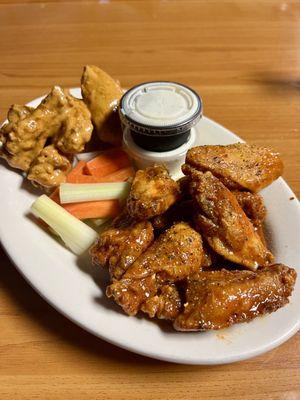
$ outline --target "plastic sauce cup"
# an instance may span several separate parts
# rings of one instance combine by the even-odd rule
[[[194,144],[195,138],[195,133],[192,127],[199,122],[202,115],[202,102],[200,97],[196,92],[184,85],[173,82],[160,81],[156,82],[149,82],[138,85],[127,91],[122,97],[119,108],[119,112],[123,130],[123,143],[125,149],[133,160],[138,169],[156,163],[163,163],[168,167],[171,174],[175,172],[180,166],[184,159],[186,151]]]

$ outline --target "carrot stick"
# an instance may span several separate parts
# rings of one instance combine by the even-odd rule
[[[134,169],[131,167],[127,167],[118,170],[110,174],[106,175],[102,177],[95,177],[99,183],[104,182],[122,182],[127,180],[128,178],[133,176],[134,174]]]
[[[132,167],[127,167],[119,170],[113,173],[103,176],[100,177],[96,176],[88,175],[77,173],[79,174],[72,174],[70,177],[70,173],[67,177],[67,182],[70,183],[91,183],[112,182],[120,182],[125,181],[130,177],[134,176],[134,171]]]
[[[54,201],[59,204],[60,204],[59,189],[59,187],[56,187],[54,191],[53,191],[49,197]]]
[[[120,206],[118,200],[104,200],[102,201],[98,201],[79,203],[65,204],[63,205],[64,209],[71,213],[71,214],[79,219],[100,218],[114,217],[118,215],[120,211]]]
[[[118,200],[108,200],[87,202],[64,204],[63,205],[60,203],[59,192],[59,188],[56,188],[50,196],[50,198],[60,205],[66,210],[79,219],[98,218],[102,218],[113,217],[117,216],[120,211],[120,206]]]
[[[82,161],[79,161],[73,169],[68,173],[67,177],[67,181],[68,183],[72,183],[72,182],[68,180],[70,179],[72,180],[75,176],[83,174],[83,170],[86,165],[86,162]]]
[[[69,175],[67,178],[67,183],[94,183],[103,182],[102,178],[98,178],[95,176],[88,175],[82,174],[77,174],[70,177]]]
[[[122,182],[134,175],[134,171],[132,167],[128,166],[129,162],[127,155],[120,149],[114,149],[105,152],[105,156],[101,155],[101,160],[100,165],[105,165],[105,169],[99,169],[99,161],[90,160],[93,162],[91,168],[87,170],[93,172],[94,175],[84,175],[88,163],[80,160],[78,163],[67,176],[66,182],[71,183],[89,183],[112,182]],[[80,219],[115,217],[120,211],[120,205],[118,200],[108,200],[67,204],[62,205],[60,202],[59,192],[59,188],[56,188],[49,197],[59,204],[74,216]],[[110,174],[103,175],[104,171],[112,171]],[[116,169],[117,165],[125,165],[124,167]],[[96,175],[100,172],[100,176]]]
[[[99,155],[93,159],[87,162],[83,170],[84,173],[90,175],[100,177],[113,173],[120,169],[130,166],[130,162],[128,157],[126,153],[122,149],[118,148],[119,149],[114,149],[106,151]]]

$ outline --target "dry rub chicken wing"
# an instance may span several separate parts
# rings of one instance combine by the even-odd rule
[[[84,69],[81,81],[81,87],[83,99],[91,112],[93,123],[100,139],[105,142],[115,145],[121,144],[122,136],[121,126],[117,110],[119,102],[123,94],[123,91],[118,82],[117,82],[105,72],[96,66],[90,65],[86,65]]]
[[[179,310],[179,297],[175,292],[175,288],[171,285],[172,288],[163,287],[184,279],[191,274],[199,272],[202,258],[202,241],[200,235],[186,223],[181,222],[174,225],[159,236],[157,240],[131,265],[119,281],[114,281],[107,289],[107,297],[113,297],[117,304],[119,304],[127,314],[134,315],[141,309],[146,312],[151,316],[154,316],[154,310],[161,315],[171,314],[161,310],[162,304],[173,310]],[[168,304],[171,300],[172,307]]]
[[[270,149],[244,143],[237,143],[225,146],[219,145],[211,145],[194,147],[189,150],[186,157],[186,163],[195,168],[203,172],[207,171],[211,172],[222,181],[224,185],[231,189],[244,189],[256,192],[267,186],[280,176],[283,171],[283,164],[278,154]]]
[[[292,293],[296,278],[296,270],[280,264],[267,267],[256,272],[246,271],[230,271],[223,269],[219,271],[206,271],[199,273],[197,277],[189,279],[187,283],[186,296],[186,302],[184,305],[184,310],[176,319],[174,323],[175,329],[181,331],[193,331],[225,328],[235,323],[250,321],[257,316],[272,312],[288,303],[288,298]]]
[[[90,250],[94,264],[96,264],[102,267],[108,267],[111,278],[120,279],[124,273],[133,263],[149,246],[152,242],[154,238],[152,224],[148,221],[136,221],[131,218],[125,210],[120,216],[115,219],[110,227],[100,234],[97,242]]]
[[[191,178],[190,185],[190,193],[197,203],[200,211],[194,217],[196,226],[213,250],[220,255],[233,262],[240,264],[253,270],[257,269],[259,265],[267,265],[273,261],[273,257],[261,240],[250,221],[241,208],[234,194],[227,189],[218,178],[214,176],[209,172],[203,173],[190,168],[188,172]]]
[[[162,214],[179,199],[180,194],[178,185],[169,175],[168,170],[163,166],[159,165],[155,165],[144,170],[137,171],[133,180],[130,192],[127,201],[127,208],[130,215],[134,218],[140,220],[150,219],[155,216]]]

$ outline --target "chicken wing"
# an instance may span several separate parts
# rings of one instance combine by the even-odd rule
[[[145,301],[141,306],[141,311],[149,315],[150,319],[156,317],[160,319],[174,320],[179,313],[181,309],[181,299],[177,288],[175,284],[169,283],[171,284],[162,284],[158,289],[157,294]]]
[[[175,181],[171,179],[167,170],[164,166],[154,165],[153,167],[145,168],[147,169],[137,171],[132,184],[130,193],[127,200],[127,208],[130,215],[137,220],[142,220],[149,219],[157,215],[163,214],[167,209],[179,199],[180,194],[178,185]]]
[[[123,276],[121,280],[113,282],[107,289],[107,296],[112,297],[123,309],[128,315],[135,315],[141,308],[148,310],[150,299],[156,296],[160,296],[159,291],[162,290],[162,285],[173,283],[185,279],[188,275],[199,272],[202,258],[202,241],[200,235],[187,224],[183,222],[179,222],[163,233],[158,238],[128,269]],[[150,302],[161,301],[157,297]],[[172,290],[172,297],[174,300],[174,291]],[[165,314],[160,310],[160,315]],[[152,316],[153,312],[148,312]],[[148,303],[143,306],[144,302]]]
[[[262,197],[258,194],[247,191],[232,190],[233,193],[237,199],[239,204],[247,216],[251,221],[255,227],[260,226],[263,222],[266,216],[266,208],[264,205]],[[189,191],[189,184],[190,180],[188,176],[185,176],[178,181],[181,190],[181,194],[187,203],[191,198]],[[188,174],[191,167],[187,165],[183,168]]]
[[[273,261],[273,256],[265,247],[251,223],[239,205],[235,196],[223,185],[221,181],[209,172],[203,173],[190,168],[189,174],[191,178],[190,185],[190,192],[192,196],[197,202],[200,211],[195,216],[195,223],[197,228],[215,252],[229,260],[247,267],[253,270],[257,269],[259,265],[267,265]]]
[[[54,87],[36,109],[16,105],[11,107],[8,113],[8,122],[0,130],[0,141],[1,147],[0,154],[12,167],[17,168],[29,173],[29,179],[40,185],[48,188],[56,186],[65,181],[66,175],[70,168],[70,155],[82,151],[85,145],[90,139],[93,128],[90,117],[90,113],[83,101],[75,98],[59,87]],[[44,148],[48,141],[52,143]]]
[[[111,278],[120,279],[124,273],[131,265],[149,246],[152,242],[154,238],[152,224],[148,221],[142,221],[138,222],[132,219],[125,210],[120,216],[116,218],[108,229],[101,233],[98,240],[95,245],[91,248],[90,252],[92,257],[93,263],[103,267],[109,268]]]
[[[224,185],[231,189],[245,189],[256,192],[267,186],[280,176],[283,171],[283,164],[278,154],[272,150],[264,147],[260,147],[243,143],[234,144],[223,146],[220,145],[216,146],[211,145],[194,147],[188,151],[186,158],[186,163],[191,166],[203,172],[207,171],[211,172],[222,181]]]
[[[71,154],[77,153],[83,150],[85,143],[89,141],[92,133],[92,126],[89,112],[83,101],[73,97],[59,87],[54,87],[50,93],[40,104],[36,109],[22,108],[18,116],[14,113],[14,120],[7,126],[1,130],[2,144],[1,156],[5,158],[12,167],[18,168],[27,172],[31,164],[36,158],[42,150],[45,145],[48,138],[50,138],[57,148],[64,153]],[[8,127],[11,129],[8,133]]]
[[[32,181],[36,184],[41,186],[50,188],[55,186],[59,186],[61,183],[65,182],[67,173],[70,171],[72,166],[70,157],[68,157],[62,154],[52,145],[45,146],[37,157],[32,163],[28,171],[27,178]]]
[[[197,279],[193,278],[188,280],[186,292],[186,302],[184,305],[184,310],[176,319],[174,323],[175,329],[181,331],[191,331],[215,329],[221,329],[240,322],[247,322],[258,316],[275,311],[289,302],[288,298],[292,293],[296,277],[296,270],[280,264],[267,267],[256,272],[246,271],[228,271],[224,269],[217,271],[205,271],[198,274]]]
[[[81,87],[83,99],[91,112],[92,118],[97,134],[102,141],[115,145],[120,145],[122,141],[122,133],[121,126],[117,110],[119,102],[123,94],[123,92],[118,82],[117,82],[105,72],[96,66],[90,65],[86,65],[84,69],[81,81]]]
[[[187,221],[187,222],[191,221],[194,211],[194,202],[191,200],[178,201],[165,212],[155,217],[151,221],[154,229],[161,230],[171,226],[174,222],[183,221]]]
[[[262,197],[259,194],[246,191],[232,191],[244,212],[250,220],[255,227],[260,227],[265,219],[267,211],[264,205]]]

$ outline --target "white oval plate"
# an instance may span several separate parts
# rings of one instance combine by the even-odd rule
[[[249,323],[239,324],[225,330],[200,333],[181,333],[173,331],[167,323],[157,323],[144,318],[127,316],[110,300],[105,297],[105,273],[92,267],[88,257],[79,260],[50,235],[39,227],[28,215],[29,209],[37,194],[29,183],[24,180],[21,175],[10,169],[3,161],[0,166],[0,184],[2,189],[0,215],[0,232],[3,245],[18,269],[39,294],[64,315],[83,328],[104,340],[131,351],[154,358],[173,362],[191,364],[223,364],[246,359],[263,353],[279,345],[296,333],[300,326],[300,276],[298,280],[289,305],[270,315],[258,318]],[[300,208],[297,199],[283,179],[279,179],[262,192],[268,211],[267,225],[271,242],[271,246],[277,261],[299,269]],[[196,128],[200,135],[197,144],[227,144],[242,140],[235,135],[210,119],[204,117]],[[80,89],[73,89],[72,94],[80,98]],[[28,103],[33,107],[37,106],[41,98]]]

